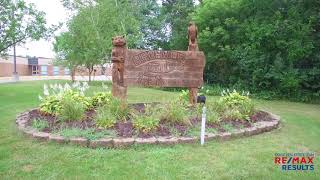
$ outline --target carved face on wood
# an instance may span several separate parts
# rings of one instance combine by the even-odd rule
[[[125,36],[116,36],[112,38],[112,44],[115,46],[125,46],[126,45],[126,41],[124,37]]]

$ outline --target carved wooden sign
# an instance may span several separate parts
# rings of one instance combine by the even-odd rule
[[[127,91],[127,86],[161,87],[189,87],[189,98],[191,104],[195,104],[197,99],[197,94],[198,88],[202,86],[203,82],[203,72],[205,64],[205,57],[203,52],[199,51],[197,40],[197,36],[198,30],[196,26],[193,22],[190,22],[188,28],[188,36],[189,40],[188,51],[155,51],[143,50],[127,49],[126,42],[124,36],[117,36],[112,39],[113,48],[112,53],[112,91],[113,96],[118,97],[122,99],[126,99]]]
[[[205,57],[203,53],[199,51],[195,52],[187,51],[158,51],[136,50],[127,50],[126,59],[124,65],[124,86],[143,86],[148,87],[152,86],[159,87],[200,87],[203,82],[203,70],[205,63]]]

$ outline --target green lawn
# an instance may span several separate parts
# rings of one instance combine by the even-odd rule
[[[273,112],[282,118],[281,129],[247,138],[235,139],[224,142],[208,142],[202,147],[198,144],[177,145],[173,147],[147,146],[137,146],[127,149],[91,149],[65,145],[58,145],[53,143],[39,142],[26,138],[17,129],[15,123],[16,114],[38,105],[38,96],[42,91],[43,81],[25,82],[14,84],[0,84],[0,179],[90,179],[94,178],[101,179],[249,179],[320,179],[320,156],[315,160],[316,168],[315,172],[283,172],[273,163],[274,153],[285,152],[315,152],[320,155],[320,106],[307,104],[278,101],[256,101],[259,107]],[[177,95],[176,93],[144,88],[130,88],[128,92],[129,102],[166,101]]]

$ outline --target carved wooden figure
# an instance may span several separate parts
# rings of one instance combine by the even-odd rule
[[[123,99],[126,99],[127,87],[125,87],[123,83],[124,81],[124,66],[126,51],[127,51],[126,42],[124,36],[117,36],[112,38],[113,49],[112,50],[112,57],[111,59],[113,64],[112,69],[112,83],[113,81],[112,88],[112,92],[113,96]]]
[[[119,84],[123,85],[124,69],[124,63],[126,51],[126,41],[124,38],[124,36],[117,36],[112,38],[112,42],[113,46],[112,53],[113,73],[113,80],[114,80]]]
[[[190,22],[189,24],[188,31],[188,36],[189,42],[188,51],[198,51],[197,37],[198,31],[197,27],[194,22]]]
[[[197,38],[198,31],[197,27],[194,22],[190,22],[189,25],[188,30],[188,34],[189,42],[188,51],[190,51],[194,52],[200,50],[198,49]],[[196,104],[197,100],[198,87],[189,87],[189,98],[190,104]]]

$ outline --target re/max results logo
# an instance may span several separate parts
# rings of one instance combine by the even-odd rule
[[[298,152],[300,153],[275,153],[274,162],[277,165],[279,165],[282,171],[314,171],[316,166],[315,166],[314,162],[316,161],[315,154],[316,153],[310,152],[304,153]]]

